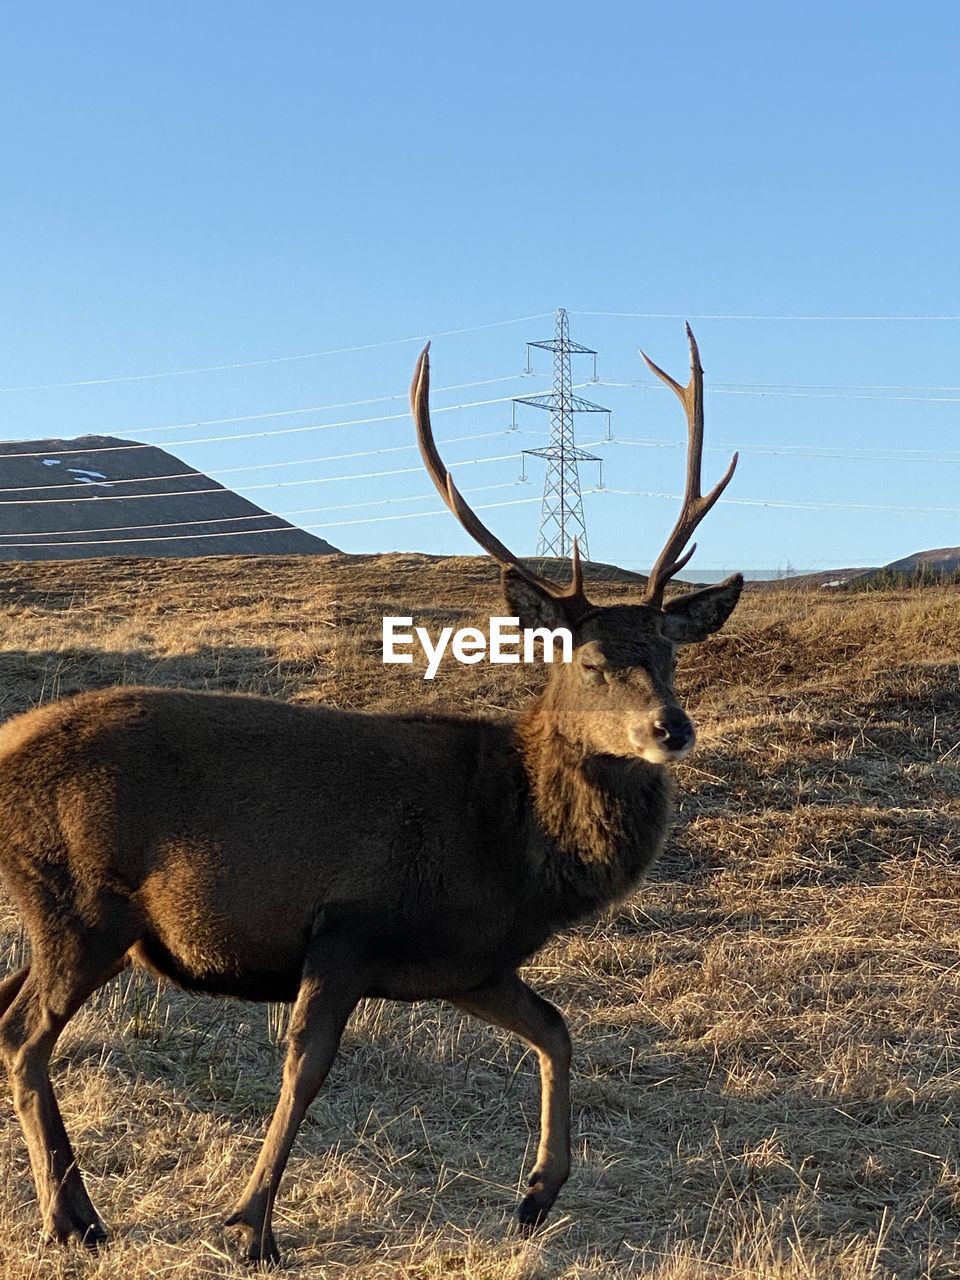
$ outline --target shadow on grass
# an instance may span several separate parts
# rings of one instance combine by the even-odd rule
[[[205,646],[186,653],[162,657],[142,650],[118,651],[76,647],[63,650],[33,651],[17,650],[0,652],[0,716],[4,718],[77,693],[123,685],[141,685],[211,691],[253,693],[264,696],[291,697],[318,671],[318,660],[291,661],[279,658],[275,651],[261,646]]]

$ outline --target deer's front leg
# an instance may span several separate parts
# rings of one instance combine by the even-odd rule
[[[543,1223],[569,1173],[570,1151],[569,1081],[571,1056],[571,1042],[563,1017],[555,1007],[539,996],[515,974],[511,973],[473,992],[452,1001],[457,1007],[520,1036],[535,1049],[539,1056],[541,1088],[541,1128],[536,1163],[528,1181],[529,1190],[518,1206],[517,1212],[522,1231],[530,1232]]]
[[[226,1225],[240,1227],[244,1236],[243,1259],[251,1263],[273,1265],[281,1258],[271,1229],[273,1205],[296,1133],[308,1108],[325,1079],[337,1051],[346,1022],[363,992],[363,978],[352,947],[332,940],[315,938],[307,957],[299,991],[291,1013],[281,1093],[254,1171]]]

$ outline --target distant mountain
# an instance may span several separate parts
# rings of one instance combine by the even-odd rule
[[[944,573],[952,573],[960,569],[960,547],[951,547],[918,552],[891,563],[884,568],[888,571],[907,574],[913,573],[922,568],[926,568],[937,574]]]
[[[91,435],[70,439],[0,442],[0,560],[47,560],[89,558],[116,555],[142,557],[191,557],[224,554],[330,554],[337,548],[260,508],[161,449],[111,437]]]
[[[806,590],[835,589],[846,586],[876,570],[861,567],[821,570],[751,581],[748,585],[759,590]]]
[[[848,587],[856,589],[868,586],[872,582],[888,584],[899,576],[906,580],[921,572],[928,574],[933,585],[941,577],[945,579],[960,572],[960,547],[923,550],[880,567],[822,570],[797,575],[778,581],[750,584],[761,588],[801,590],[838,589]]]

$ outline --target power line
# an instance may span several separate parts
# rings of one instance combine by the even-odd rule
[[[284,468],[386,454],[417,449],[416,441],[399,445],[387,446],[332,455],[273,462],[255,463],[217,469],[219,475]],[[163,474],[147,475],[109,479],[101,473],[83,473],[101,475],[102,479],[83,482],[83,487],[110,487],[148,482],[202,478],[207,478],[204,472],[194,470]],[[77,494],[79,481],[71,481],[61,484],[46,484],[0,487],[0,495],[30,491],[69,490]],[[466,442],[505,436],[513,433],[508,427],[496,431],[479,433],[449,438],[438,443],[444,444]],[[133,498],[143,495],[129,495]]]
[[[172,528],[192,528],[215,524],[236,523],[275,519],[286,520],[289,527],[291,516],[394,505],[408,502],[429,500],[434,496],[432,492],[420,494],[296,509],[282,513],[260,512],[250,515],[204,518],[185,521],[175,521],[115,526],[99,526],[92,530],[74,529],[49,530],[7,533],[6,537],[27,538],[73,537],[82,538],[94,533],[131,532]],[[520,482],[515,480],[495,484],[466,488],[461,491],[465,495],[517,487]],[[65,543],[59,545],[85,545],[82,543]],[[27,543],[22,545],[29,546],[45,544]],[[123,541],[137,542],[141,539],[130,539]],[[192,536],[184,533],[183,538]],[[262,530],[251,530],[256,533]]]
[[[709,390],[718,395],[744,396],[770,398],[774,397],[825,400],[847,400],[895,403],[903,402],[918,403],[960,403],[960,397],[943,395],[910,395],[862,394],[845,391],[841,393],[806,391],[751,389],[737,389],[730,387],[716,386]]]
[[[704,389],[706,395],[722,395],[756,397],[771,397],[828,400],[864,400],[895,403],[901,402],[922,403],[960,403],[960,396],[932,395],[870,394],[868,388],[863,395],[856,392],[853,388],[836,390],[792,389],[786,386],[777,390],[774,384],[712,384]],[[602,386],[660,391],[658,384],[641,381],[601,379],[597,381]],[[950,391],[959,389],[950,387],[942,389]],[[932,387],[931,391],[940,390]]]
[[[717,443],[703,446],[706,452],[725,452],[731,449],[760,455],[821,458],[837,460],[899,462],[960,463],[960,451],[908,450],[835,450],[830,447],[750,444]],[[631,437],[617,435],[588,443],[592,446],[618,444],[636,447],[645,447],[661,449],[686,449],[686,444],[673,440]]]
[[[941,398],[926,395],[915,397],[872,396],[850,395],[846,393],[871,392],[960,392],[960,386],[886,385],[849,386],[825,384],[742,383],[712,383],[704,389],[707,394],[796,396],[802,398],[868,398],[941,402]],[[170,424],[111,428],[107,433],[115,436],[156,434],[243,422],[256,421],[406,400],[408,392],[403,390],[393,393],[347,401],[207,419],[188,420]],[[665,388],[658,382],[620,378],[598,378],[576,385],[574,390],[582,390],[592,385],[660,392]],[[435,388],[433,393],[438,394],[529,378],[526,372],[475,380]],[[954,403],[954,397],[943,397],[943,402]]]
[[[441,337],[454,336],[536,320],[552,313],[547,312],[477,325],[332,349],[176,370],[101,378],[86,379],[54,383],[1,387],[0,392],[21,392],[104,385],[180,377],[301,361],[378,349],[415,342],[423,342]]]
[[[66,536],[80,538],[87,532],[130,532],[143,529],[184,528],[210,524],[270,519],[287,520],[288,516],[394,504],[429,499],[432,495],[425,494],[322,507],[301,508],[283,515],[265,512],[250,516],[226,517],[203,520],[112,527],[88,531],[76,530],[41,531],[8,535],[22,539]],[[727,505],[803,510],[841,509],[882,511],[895,514],[960,514],[960,507],[920,506],[827,501],[724,497],[720,503]],[[98,545],[126,545],[218,537],[241,536],[244,531],[231,530],[222,532],[112,539],[86,539],[82,541],[60,541],[0,542],[1,548],[21,548],[72,547]],[[435,510],[295,526],[305,530],[384,522],[444,514],[446,509],[438,506]],[[679,502],[682,495],[670,492],[603,488],[583,491],[592,495],[626,496]],[[539,502],[537,497],[476,506],[474,510],[488,510]],[[465,494],[515,487],[517,481],[464,489]],[[255,533],[288,532],[291,526],[287,522],[282,528],[250,530]],[[404,470],[419,471],[419,467]]]
[[[83,543],[69,542],[36,542],[28,544],[0,542],[0,548],[14,547],[23,548],[96,546],[101,545],[129,545],[182,540],[188,538],[192,541],[211,538],[244,536],[236,531],[224,531],[189,535],[180,534],[132,539],[91,539]],[[420,512],[337,521],[320,524],[306,524],[298,527],[302,530],[321,529],[353,525],[415,519],[449,514],[447,507],[438,505],[435,509]],[[479,504],[473,509],[479,511],[540,502],[538,497],[531,497],[490,504]],[[290,525],[283,528],[253,531],[259,534],[290,532]]]
[[[549,316],[551,311],[487,323],[329,349],[164,371],[72,380],[42,384],[25,384],[0,387],[2,393],[39,391],[108,385],[191,376],[303,361],[361,352],[444,337],[455,336],[534,321]],[[946,314],[889,315],[796,315],[711,313],[648,313],[590,310],[573,310],[570,314],[591,317],[687,320],[785,322],[960,322],[960,315]]]
[[[97,494],[88,499],[68,498],[38,499],[12,499],[5,502],[0,497],[0,511],[5,506],[28,506],[72,504],[78,501],[92,501],[98,503],[125,501],[144,501],[160,498],[197,496],[226,491],[224,486],[218,485],[211,488],[168,491],[156,493],[115,495]],[[276,489],[363,479],[378,478],[403,474],[422,473],[421,465],[404,468],[365,473],[273,482],[244,486],[246,492],[264,489]],[[459,467],[479,465],[518,458],[518,454],[514,452],[508,454],[456,461],[453,465]]]
[[[832,386],[825,384],[729,383],[712,385],[707,391],[712,394],[751,395],[782,395],[813,399],[834,398],[912,400],[953,403],[960,402],[960,396],[909,395],[902,392],[951,392],[960,390],[954,386],[919,387],[905,386]],[[2,547],[21,547],[114,545],[193,538],[240,536],[237,530],[189,535],[184,533],[163,538],[90,539],[86,534],[172,528],[182,529],[244,521],[286,520],[285,516],[262,511],[254,515],[137,525],[124,525],[94,530],[65,530],[7,535],[21,539],[65,536],[77,540],[65,542],[3,542]],[[960,452],[927,450],[839,449],[826,446],[786,445],[742,445],[716,444],[707,447],[713,450],[735,448],[759,454],[861,461],[960,463]],[[724,498],[725,504],[806,510],[845,509],[910,514],[957,514],[960,508],[804,500]],[[407,420],[405,411],[356,419],[173,441],[169,447],[239,441]],[[75,481],[67,484],[22,486],[0,492],[0,503],[3,493],[56,489],[71,489],[72,497],[11,500],[9,505],[51,505],[63,503],[75,505],[79,500],[112,501],[136,501],[149,498],[196,496],[224,492],[223,486],[145,494],[91,494],[80,500]],[[407,393],[400,393],[324,406],[306,407],[139,429],[143,434],[241,422],[250,422],[403,399]],[[310,464],[386,454],[417,447],[409,443],[325,456],[220,468],[221,474],[306,466]],[[291,480],[244,486],[252,491],[419,473],[419,466],[365,473]],[[127,451],[156,446],[135,442],[88,449],[72,449],[0,454],[0,458],[47,458]],[[676,449],[684,446],[676,440],[618,436],[589,443]],[[388,505],[419,500],[415,496],[301,509],[288,514],[294,515]],[[198,470],[165,475],[132,477],[101,481],[110,486],[204,477]],[[327,525],[308,525],[303,528],[324,528],[441,514],[443,507],[437,510],[332,522]],[[435,413],[509,403],[517,398],[512,395],[438,407]],[[576,390],[595,384],[644,389],[659,389],[657,384],[629,380],[597,379],[577,385]],[[526,375],[517,374],[450,385],[437,391],[453,391],[515,380]],[[676,500],[680,495],[633,490],[607,489],[584,492]],[[729,317],[710,318],[749,319],[959,319],[954,317]],[[463,460],[454,466],[482,465],[515,458],[515,453]],[[509,434],[506,429],[451,438],[441,443],[465,442]],[[342,350],[361,350],[419,340],[410,338]],[[530,503],[537,499],[520,499],[479,508],[485,509]],[[249,363],[269,363],[340,352],[325,352]],[[515,482],[465,490],[470,493],[512,486]],[[150,377],[180,376],[170,373],[103,381],[132,381]],[[476,328],[492,328],[529,319],[523,316],[517,321],[504,321]],[[252,532],[278,532],[284,529],[257,529]],[[451,333],[469,332],[473,329],[447,331]],[[873,395],[884,392],[899,393],[894,395]]]
[[[940,403],[960,403],[960,396],[925,396],[849,395],[848,392],[898,390],[894,387],[849,387],[825,388],[819,394],[815,383],[808,387],[800,384],[793,388],[786,384],[714,384],[704,389],[707,395],[718,394],[756,396],[771,395],[817,399],[841,398]],[[126,427],[111,429],[111,435],[144,434],[268,419],[406,399],[406,391],[393,394],[345,402],[194,421],[151,427]],[[307,433],[404,419],[408,415],[400,413],[267,431],[202,437],[167,442],[167,448],[229,442],[302,432]],[[81,452],[85,454],[118,452],[158,447],[149,443],[134,442],[120,445],[25,452],[1,453],[0,459],[71,456]],[[592,385],[660,391],[660,385],[652,382],[602,378],[576,384],[573,390],[582,390]],[[437,388],[437,392],[447,392],[524,378],[524,373],[468,382]],[[432,412],[437,413],[511,402],[517,397],[497,397],[435,408]],[[906,388],[902,390],[960,391],[960,387],[939,386]]]
[[[718,505],[728,505],[807,510],[833,509],[874,510],[895,514],[960,514],[960,507],[920,507],[901,504],[874,504],[812,500],[808,501],[758,498],[731,498],[723,497]],[[234,530],[213,533],[168,535],[159,537],[108,539],[89,539],[84,542],[0,542],[0,548],[30,548],[141,544],[159,542],[241,536],[242,532]],[[439,506],[427,511],[302,525],[297,527],[307,530],[396,521],[448,514],[445,507]],[[583,491],[586,493],[678,501],[683,497],[677,493],[604,488]],[[497,509],[540,502],[537,496],[474,506],[476,511]],[[252,531],[258,533],[290,532],[289,525],[282,528]],[[16,536],[47,537],[44,533],[34,535],[22,534]],[[332,510],[337,508],[316,508],[304,510]],[[207,524],[214,521],[198,521],[188,523]],[[384,502],[418,499],[377,500]],[[157,525],[143,528],[176,527]],[[481,490],[464,490],[473,493]]]
[[[743,387],[760,390],[770,389],[793,390],[843,391],[960,391],[960,385],[932,385],[928,386],[907,384],[808,384],[786,383],[737,383],[715,383],[711,385],[731,389]],[[644,383],[654,389],[661,389],[662,383]]]
[[[731,448],[759,454],[799,457],[820,457],[832,460],[960,463],[960,454],[917,450],[873,450],[843,451],[801,446],[764,446],[726,442],[705,447],[710,451],[725,451]],[[80,499],[74,484],[24,486],[0,490],[0,494],[50,489],[71,489],[71,497],[46,499],[0,499],[0,505],[72,505],[80,501],[137,501],[165,497],[200,496],[224,492],[224,486],[140,494],[104,495]],[[251,464],[222,470],[222,474],[281,468],[407,451],[417,447],[413,442],[400,445],[281,462]],[[243,487],[248,491],[283,488],[418,473],[421,468],[413,467],[372,472],[271,482]],[[616,436],[587,442],[588,446],[607,445],[669,449],[681,449],[683,444],[674,440]],[[205,478],[200,471],[144,476],[102,482],[109,485],[186,479]],[[448,438],[441,444],[466,442],[515,434],[535,435],[539,432],[503,430]],[[513,459],[517,453],[461,460],[452,465],[463,467]],[[183,524],[208,524],[209,520],[197,519]],[[949,508],[909,508],[913,510],[953,510]],[[120,528],[152,528],[155,524]],[[15,536],[41,536],[47,531],[39,531],[37,535],[19,534]],[[644,496],[644,492],[636,491],[637,496]]]
[[[831,447],[749,444],[734,441],[705,446],[707,451],[719,451],[734,448],[746,453],[773,456],[790,456],[861,461],[896,461],[946,463],[960,462],[960,452],[916,449],[839,449]],[[218,474],[234,474],[384,454],[416,448],[414,443],[268,463],[255,463],[217,469]],[[677,440],[650,437],[632,437],[619,434],[587,442],[587,446],[619,444],[635,447],[678,449],[685,447]],[[103,480],[95,483],[111,486],[202,477],[205,473],[193,470],[174,473],[146,475]],[[0,459],[48,457],[155,447],[137,444],[94,450],[79,449],[1,454]],[[505,428],[498,431],[454,437],[440,443],[455,443],[483,439],[508,434],[536,435],[540,433]],[[329,427],[344,427],[405,418],[406,413],[332,424],[322,424],[294,430],[323,430]],[[51,489],[76,489],[77,481],[61,484],[17,486],[0,489],[0,493],[47,491]],[[434,409],[435,414],[462,408],[510,402],[510,396]],[[285,432],[255,433],[258,439]],[[238,439],[247,437],[232,436],[212,439]]]
[[[376,523],[415,519],[426,517],[449,516],[449,510],[444,504],[433,509],[426,511],[381,517],[373,517],[354,520],[333,522],[321,525],[308,525],[307,528],[321,528],[325,529],[347,525]],[[489,504],[478,504],[473,508],[476,512],[537,503],[541,500],[537,497],[530,497]]]
[[[404,391],[349,401],[310,406],[209,419],[201,419],[157,426],[122,427],[109,430],[106,434],[115,435],[143,435],[252,421],[352,408],[393,401],[406,401],[409,393]],[[436,394],[524,379],[527,375],[519,373],[497,377],[476,380],[435,388]]]
[[[298,434],[409,419],[408,412],[396,413],[334,422],[218,436],[213,436],[173,441],[166,444],[167,449],[211,443],[230,443],[250,439],[268,439],[285,435]],[[148,443],[131,443],[112,446],[0,453],[0,460],[15,458],[52,458],[60,456],[90,455],[105,453],[127,452],[158,447]],[[513,402],[513,397],[506,396],[474,401],[461,402],[431,409],[433,415]]]
[[[960,314],[927,314],[905,315],[884,314],[866,315],[737,314],[727,313],[644,313],[617,311],[571,310],[570,314],[581,316],[594,317],[644,319],[664,319],[684,321],[737,321],[794,322],[960,322]]]
[[[735,505],[756,505],[805,509],[817,509],[833,506],[849,509],[891,510],[924,513],[953,513],[960,508],[940,507],[920,507],[898,504],[891,506],[855,503],[831,503],[814,500],[746,499],[724,498],[725,502]],[[139,501],[152,498],[201,496],[224,492],[222,485],[209,489],[181,490],[150,494],[99,495],[89,499],[68,498],[11,500],[4,505],[21,505],[25,506],[74,504],[78,501]],[[373,472],[275,482],[246,487],[249,491],[351,481],[360,479],[381,478],[404,474],[419,474],[421,467],[415,466]],[[219,520],[199,518],[191,521],[118,526],[92,531],[97,532],[206,525]],[[678,442],[616,437],[611,440],[587,442],[592,446],[598,444],[622,444],[675,449],[682,447]],[[680,495],[653,491],[624,490],[603,488],[585,491],[591,493],[607,493],[651,498],[678,499]],[[293,515],[358,506],[388,505],[393,502],[411,500],[392,498],[334,507],[300,509],[286,514]],[[453,464],[455,468],[516,459],[516,452],[488,457],[461,460]],[[390,446],[382,450],[361,451],[357,454],[335,455],[316,461],[329,461],[372,453],[401,451],[417,446],[413,445]],[[899,456],[895,458],[878,460],[957,462],[960,457],[914,458]],[[440,443],[452,443],[511,433],[499,432],[452,438]],[[263,512],[254,516],[222,518],[228,520],[286,518],[275,513]],[[52,531],[43,530],[9,535],[23,538],[49,536]],[[737,446],[727,443],[709,447],[718,451],[736,447],[749,449],[753,446]],[[86,530],[60,530],[57,534],[81,536]],[[870,460],[858,454],[848,454],[854,460]],[[791,452],[791,446],[780,450],[770,448],[769,452]],[[143,477],[149,479],[182,478],[177,477]],[[813,454],[833,458],[835,454]],[[763,446],[757,446],[758,451],[766,451]],[[289,465],[281,463],[260,466]],[[477,488],[465,492],[478,492]],[[537,434],[527,432],[517,434]],[[482,486],[488,488],[501,486]]]
[[[890,513],[913,514],[960,514],[960,507],[911,506],[906,504],[877,504],[820,500],[804,500],[722,497],[717,505],[728,505],[806,510],[837,509],[886,511]],[[605,488],[601,490],[593,490],[588,492],[625,496],[681,501],[683,494]]]
[[[424,494],[321,507],[301,508],[284,514],[263,512],[255,515],[138,525],[117,526],[87,531],[79,530],[40,531],[7,535],[19,538],[47,538],[55,536],[81,537],[87,532],[91,533],[185,527],[263,519],[286,519],[290,516],[340,510],[392,505],[397,503],[427,499],[433,495]],[[740,506],[806,510],[837,509],[882,511],[901,514],[960,514],[960,507],[914,506],[907,504],[878,504],[821,500],[723,497],[720,504]],[[36,542],[24,543],[0,542],[0,547],[26,547],[102,545],[117,545],[175,539],[145,538],[89,539],[83,542]],[[583,490],[587,494],[637,497],[678,502],[683,496],[674,492],[604,488]],[[374,523],[382,519],[414,518],[419,515],[440,514],[444,508],[433,511],[394,517],[373,517],[364,520],[300,525],[304,529],[335,527],[334,524]],[[474,487],[461,490],[466,494],[516,487],[518,481]],[[539,499],[531,498],[498,503],[476,509],[491,509],[534,502]],[[230,536],[230,530],[220,534],[175,535],[176,539],[213,536]],[[477,459],[470,462],[480,463],[502,459]],[[413,467],[401,473],[419,472],[421,468]],[[283,530],[255,530],[254,532],[278,532]],[[365,478],[361,477],[337,477],[332,479]],[[398,471],[378,474],[402,474]],[[463,462],[454,465],[468,465]]]

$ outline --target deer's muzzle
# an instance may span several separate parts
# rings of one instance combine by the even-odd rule
[[[632,727],[629,732],[631,742],[638,748],[644,759],[656,763],[664,763],[681,759],[692,749],[696,739],[693,723],[682,709],[676,706],[662,706],[651,714],[645,722]]]

